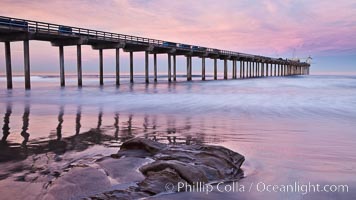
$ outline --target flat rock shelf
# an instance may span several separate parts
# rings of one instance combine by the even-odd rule
[[[183,183],[192,186],[201,183],[211,183],[225,181],[237,181],[244,175],[240,168],[245,159],[242,155],[220,146],[204,145],[197,144],[191,145],[170,145],[147,139],[141,138],[134,138],[122,144],[118,153],[106,157],[98,158],[90,164],[78,162],[78,164],[70,166],[51,183],[44,195],[45,199],[134,199],[147,198],[169,193],[185,192],[174,187],[179,183]]]

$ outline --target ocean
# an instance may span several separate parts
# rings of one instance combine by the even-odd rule
[[[84,76],[82,89],[77,87],[75,76],[67,76],[67,86],[63,88],[59,87],[59,78],[55,76],[41,76],[32,76],[32,90],[25,92],[22,77],[14,77],[14,90],[6,90],[6,79],[0,76],[0,122],[2,142],[0,148],[0,177],[1,199],[10,197],[23,198],[35,198],[40,186],[41,180],[18,179],[25,177],[26,167],[36,165],[38,156],[45,155],[49,159],[40,163],[44,167],[60,167],[63,160],[70,161],[99,154],[105,156],[117,152],[122,142],[134,137],[153,138],[161,142],[175,144],[186,144],[199,143],[223,146],[245,155],[246,160],[242,167],[245,176],[238,182],[246,188],[238,192],[216,192],[210,195],[196,193],[174,194],[172,198],[200,197],[205,199],[214,198],[249,199],[356,199],[356,76],[330,75],[319,75],[222,80],[214,81],[210,75],[207,81],[200,81],[199,77],[193,76],[193,82],[186,82],[184,76],[178,76],[178,82],[168,83],[165,76],[159,76],[159,82],[145,85],[143,76],[135,77],[135,84],[128,84],[128,76],[123,76],[121,85],[116,88],[114,76],[105,76],[105,86],[100,87],[97,76]],[[289,191],[268,191],[267,185],[291,186]],[[328,185],[338,189],[330,191],[325,188],[321,191],[312,190],[310,184]],[[52,145],[52,141],[65,141],[62,146]],[[97,130],[100,134],[85,134],[91,130]],[[348,191],[341,191],[340,185],[347,185]],[[309,189],[305,190],[304,185],[308,185]],[[296,186],[303,189],[295,190]],[[61,161],[56,160],[59,156]]]

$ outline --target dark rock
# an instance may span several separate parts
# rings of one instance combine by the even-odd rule
[[[146,179],[138,184],[141,191],[147,192],[154,195],[154,194],[158,194],[163,192],[167,192],[166,189],[166,184],[169,183],[177,186],[178,182],[185,182],[176,171],[170,168],[166,168],[157,172],[153,171],[149,171],[146,175]],[[173,188],[174,189],[170,191],[172,192],[176,192],[178,188]]]
[[[110,183],[106,175],[98,170],[94,168],[88,167],[75,167],[67,173],[55,181],[54,180],[53,186],[50,187],[44,196],[43,199],[76,199],[92,194],[95,192],[99,192],[111,187]]]
[[[242,174],[240,167],[244,161],[244,156],[223,147],[206,145],[169,145],[156,142],[151,140],[140,138],[135,138],[124,143],[117,154],[117,156],[113,155],[110,157],[122,157],[126,158],[133,157],[141,159],[147,157],[152,158],[153,162],[143,165],[139,170],[145,175],[145,179],[138,183],[138,191],[139,191],[153,195],[161,193],[166,191],[165,185],[168,183],[176,185],[180,182],[187,182],[188,184],[205,183],[216,181],[232,180],[236,180],[240,178]],[[123,193],[127,194],[124,190]]]
[[[158,172],[163,171],[166,169],[171,169],[175,170],[180,177],[187,182],[191,184],[195,182],[208,182],[208,179],[203,170],[197,166],[182,162],[174,160],[164,161],[158,160],[154,162],[144,166],[140,168],[141,172],[145,174],[146,175],[150,173],[148,172]]]
[[[133,150],[137,149],[144,150],[153,154],[158,152],[165,148],[166,148],[167,145],[152,140],[141,138],[134,138],[122,144],[120,151],[129,150]]]
[[[100,194],[94,195],[96,196],[91,196],[90,199],[95,200],[132,200],[139,199],[150,196],[150,194],[143,192],[140,191],[136,188],[130,187],[132,188],[130,188],[126,190],[115,190],[107,192]]]
[[[135,138],[123,143],[117,154],[104,158],[97,159],[96,162],[98,169],[94,169],[87,166],[82,166],[82,170],[78,171],[78,166],[68,172],[66,175],[58,177],[57,183],[52,186],[46,197],[50,197],[50,194],[66,191],[69,196],[82,197],[89,191],[97,191],[97,194],[93,193],[88,195],[90,199],[138,199],[152,196],[166,192],[177,192],[176,186],[180,183],[186,183],[192,185],[222,181],[238,180],[242,174],[240,167],[244,161],[244,156],[223,147],[206,145],[176,145],[164,144],[150,140],[141,138]],[[90,174],[88,178],[78,176],[84,174],[85,170],[92,170],[86,174]],[[170,184],[169,191],[167,191],[166,184]],[[100,183],[100,186],[93,188],[91,187]],[[74,190],[80,191],[74,195]],[[101,182],[96,181],[100,178]]]
[[[145,157],[156,154],[158,152],[167,147],[165,146],[167,145],[160,143],[156,142],[152,140],[138,138],[134,138],[122,144],[122,145],[119,152],[118,153],[119,156],[123,156],[123,155],[127,156],[140,157]]]
[[[124,157],[126,158],[114,159],[108,158],[98,162],[98,164],[107,174],[109,176],[113,179],[117,181],[117,183],[124,183],[137,182],[141,181],[145,179],[144,175],[138,171],[139,167],[143,165],[149,161],[146,159],[134,157]]]

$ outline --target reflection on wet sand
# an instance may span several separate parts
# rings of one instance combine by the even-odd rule
[[[24,110],[23,119],[22,117],[23,121],[23,125],[22,128],[21,135],[24,139],[22,143],[22,146],[26,147],[28,146],[26,146],[29,139],[30,135],[27,131],[28,131],[29,123],[30,107],[28,104],[26,104]]]
[[[44,154],[50,152],[58,154],[63,154],[68,151],[83,151],[91,146],[99,144],[109,147],[117,147],[123,142],[138,135],[158,141],[173,144],[184,144],[199,143],[203,142],[204,134],[197,135],[194,140],[191,135],[185,136],[183,133],[188,131],[191,127],[189,118],[185,119],[185,124],[180,128],[176,126],[176,118],[167,118],[167,125],[162,125],[164,131],[158,131],[157,116],[144,115],[142,124],[140,118],[135,118],[133,114],[129,114],[127,120],[122,118],[118,112],[113,115],[114,124],[103,129],[103,120],[109,118],[103,118],[103,111],[100,107],[97,116],[96,126],[85,132],[80,132],[82,125],[82,107],[78,105],[75,116],[75,130],[71,136],[63,136],[63,129],[66,123],[65,116],[65,106],[60,106],[57,117],[57,121],[55,129],[54,137],[51,137],[52,133],[50,131],[48,139],[30,139],[29,127],[30,123],[30,106],[26,104],[22,116],[22,125],[20,134],[23,139],[21,144],[15,143],[11,141],[7,141],[10,131],[12,108],[11,104],[8,103],[4,117],[3,133],[2,142],[0,146],[1,151],[0,156],[0,162],[14,160],[23,160],[32,155]],[[137,126],[137,124],[142,125],[142,127]],[[175,135],[178,131],[180,135]]]
[[[116,112],[114,118],[115,122],[114,124],[115,130],[115,134],[114,132],[115,140],[119,139],[118,138],[119,134],[119,114],[117,113]]]
[[[81,122],[81,106],[78,106],[76,115],[76,119],[75,123],[76,121],[75,131],[76,129],[75,133],[77,136],[80,132],[81,124],[80,120]]]
[[[12,108],[10,104],[7,104],[6,109],[5,115],[4,118],[4,124],[2,129],[3,131],[2,143],[5,143],[10,133],[10,125],[9,127],[10,117],[12,112]]]
[[[61,140],[62,136],[62,126],[63,122],[64,108],[65,107],[61,106],[60,109],[58,117],[58,124],[56,130],[57,136],[57,140]]]

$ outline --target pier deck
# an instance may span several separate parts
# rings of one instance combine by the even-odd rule
[[[303,62],[279,58],[274,58],[219,49],[199,46],[134,36],[69,26],[29,20],[0,16],[0,42],[5,42],[5,51],[7,88],[12,90],[11,48],[10,43],[16,41],[23,41],[24,47],[24,65],[25,89],[31,89],[30,74],[29,40],[49,41],[55,47],[59,47],[60,85],[65,87],[64,46],[77,46],[77,64],[78,86],[82,86],[82,64],[81,45],[89,45],[95,50],[99,50],[99,83],[103,86],[103,49],[116,49],[116,84],[120,85],[120,57],[119,48],[130,54],[130,82],[134,81],[133,66],[133,52],[145,52],[145,81],[149,84],[149,54],[153,54],[154,62],[154,81],[157,81],[157,54],[168,54],[168,82],[172,81],[176,81],[176,56],[185,56],[187,60],[187,81],[192,81],[192,57],[198,57],[202,59],[201,71],[202,73],[201,78],[205,81],[205,58],[214,59],[214,79],[217,80],[217,59],[224,60],[224,79],[228,79],[228,61],[232,61],[232,78],[237,80],[237,67],[239,62],[239,78],[245,78],[275,76],[306,75],[309,74],[310,64]]]

